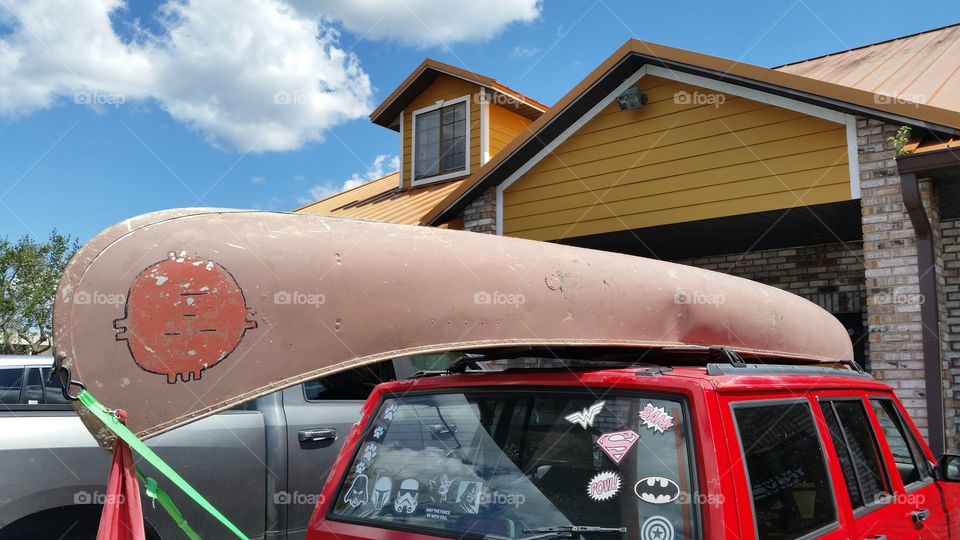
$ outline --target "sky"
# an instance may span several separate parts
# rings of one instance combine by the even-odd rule
[[[489,76],[547,104],[552,104],[630,37],[769,67],[960,22],[960,1],[824,0],[755,0],[646,2],[610,0],[316,0],[0,0],[0,237],[46,237],[53,228],[84,241],[110,225],[131,216],[167,208],[207,206],[287,211],[394,170],[399,148],[398,133],[371,123],[366,115],[427,56]]]

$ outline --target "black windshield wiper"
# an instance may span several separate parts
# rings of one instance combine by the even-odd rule
[[[608,527],[588,526],[564,525],[553,527],[542,527],[530,529],[524,529],[523,533],[534,533],[534,536],[524,537],[521,540],[533,540],[543,538],[575,538],[574,534],[585,533],[627,533],[627,527]]]

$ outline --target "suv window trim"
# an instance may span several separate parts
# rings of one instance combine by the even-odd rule
[[[904,429],[904,435],[913,459],[920,473],[920,478],[908,484],[901,482],[904,494],[909,494],[928,486],[934,482],[931,466],[926,455],[919,446],[916,436],[910,425],[905,420],[896,399],[883,395],[867,395],[868,402],[888,402],[896,415],[895,421],[899,422],[900,427]],[[893,452],[890,448],[886,433],[881,426],[871,403],[870,412],[873,419],[883,432],[883,443],[886,447],[886,451],[890,458],[895,463]],[[900,478],[899,472],[895,470],[896,477]],[[888,469],[890,464],[885,462]]]
[[[754,537],[759,538],[759,529],[750,476],[747,466],[746,454],[741,433],[735,412],[738,409],[743,409],[792,404],[805,404],[812,423],[816,431],[816,436],[819,443],[827,480],[831,488],[830,492],[834,507],[834,521],[793,540],[805,540],[818,538],[826,533],[841,529],[841,523],[836,493],[833,488],[834,484],[833,477],[831,473],[831,462],[827,454],[818,422],[811,399],[807,396],[789,398],[776,398],[744,399],[729,402],[729,406],[732,424],[736,432],[737,442],[739,450],[738,458],[741,463],[744,476],[747,482],[747,495],[750,503]]]
[[[528,394],[532,388],[545,394],[554,393],[569,393],[571,388],[583,389],[595,396],[619,396],[671,400],[680,404],[683,412],[684,441],[687,446],[687,465],[690,476],[691,493],[700,494],[699,471],[697,465],[698,448],[696,439],[693,435],[694,426],[688,397],[681,393],[628,389],[622,390],[610,387],[582,386],[552,386],[526,385],[515,387],[478,386],[450,387],[406,391],[401,393],[385,392],[381,394],[371,414],[367,418],[367,424],[356,440],[355,445],[337,481],[337,487],[331,502],[336,500],[342,496],[350,469],[357,459],[364,442],[376,427],[371,420],[376,417],[386,400],[427,395],[437,395],[475,393],[510,394]],[[327,508],[325,519],[332,521],[388,531],[400,531],[437,537],[456,539],[471,539],[482,540],[488,536],[480,534],[450,532],[421,526],[391,523],[388,528],[384,523],[367,519],[338,515],[334,511],[335,505],[331,503]],[[693,538],[697,540],[704,540],[703,515],[699,504],[690,503]]]
[[[880,443],[879,434],[874,426],[868,399],[864,396],[821,396],[816,398],[819,405],[825,402],[838,402],[842,401],[851,402],[860,402],[870,424],[877,450],[882,454]],[[876,501],[859,506],[851,509],[856,519],[894,502],[894,501]],[[854,459],[850,452],[850,447],[846,432],[839,415],[831,403],[831,409],[834,413],[840,426],[848,455],[852,463]],[[889,488],[893,491],[893,482],[884,456],[881,455],[883,469]],[[858,471],[854,468],[854,472],[859,489],[863,492],[862,482]]]

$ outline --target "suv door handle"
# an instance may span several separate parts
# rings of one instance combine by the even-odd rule
[[[300,430],[298,433],[298,438],[299,442],[315,442],[332,440],[336,440],[337,436],[336,428],[315,428],[313,429]]]
[[[929,509],[921,509],[910,513],[911,516],[915,525],[918,525],[930,517],[930,513]]]

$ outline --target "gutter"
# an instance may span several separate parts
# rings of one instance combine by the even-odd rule
[[[937,457],[945,451],[945,432],[942,375],[942,361],[940,345],[940,330],[932,227],[922,203],[919,180],[915,172],[901,173],[901,197],[914,229],[916,240],[919,281],[919,291],[923,299],[920,312],[921,316],[922,347],[924,359],[924,374],[927,403],[928,435],[929,445]]]

